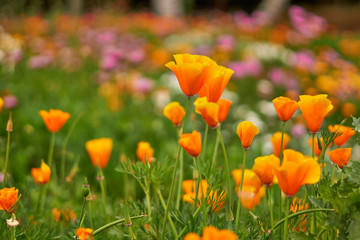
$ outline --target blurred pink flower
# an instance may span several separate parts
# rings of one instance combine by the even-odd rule
[[[18,99],[13,95],[7,95],[3,97],[4,105],[3,107],[7,109],[11,109],[16,107],[18,104]]]
[[[254,77],[259,76],[263,69],[261,62],[257,59],[250,59],[246,60],[237,62],[233,62],[229,64],[229,68],[233,70],[234,72],[234,77],[237,78]]]
[[[53,61],[53,57],[48,55],[36,55],[38,56],[33,56],[28,60],[28,64],[29,68],[36,69],[43,68],[49,65]]]

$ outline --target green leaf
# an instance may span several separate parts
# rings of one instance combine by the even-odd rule
[[[354,130],[358,132],[360,132],[360,118],[352,117],[353,120],[352,125],[354,126]]]

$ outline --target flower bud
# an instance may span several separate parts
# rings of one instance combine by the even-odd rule
[[[90,191],[90,185],[88,184],[83,184],[82,187],[81,191],[84,198],[85,198],[89,195]]]
[[[9,119],[7,123],[6,131],[9,132],[13,131],[13,125],[12,118],[12,114],[10,111],[10,114]]]

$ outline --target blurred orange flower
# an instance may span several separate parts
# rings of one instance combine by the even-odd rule
[[[281,139],[282,133],[280,132],[275,132],[271,138],[270,141],[272,142],[273,152],[276,155],[274,156],[280,157],[281,145]],[[285,150],[289,141],[290,141],[290,136],[288,134],[284,133],[283,140],[283,150]]]
[[[178,103],[180,102],[172,102],[165,106],[165,107],[163,112],[164,116],[170,120],[173,124],[175,126],[180,126],[183,119],[185,115],[185,111],[183,107]]]
[[[290,207],[290,211],[294,213],[304,210],[308,209],[308,204],[305,200],[294,197],[292,203]],[[299,234],[300,230],[301,230],[305,232],[307,228],[307,222],[306,215],[302,215],[301,217],[300,215],[300,220],[298,226],[297,225],[296,230]]]
[[[315,155],[318,156],[321,154],[321,149],[320,151],[318,143],[318,139],[319,138],[315,137],[314,146]],[[312,150],[312,137],[308,139],[308,144]],[[323,140],[321,137],[320,140],[321,146],[323,146]]]
[[[216,64],[212,64],[204,70],[204,82],[198,93],[199,97],[207,97],[208,101],[216,103],[220,98],[225,88],[234,72],[234,71],[228,68]]]
[[[219,105],[219,109],[218,116],[219,122],[224,122],[226,119],[228,115],[229,110],[232,104],[232,101],[230,100],[223,99],[219,99],[217,103],[218,107]]]
[[[202,147],[201,140],[201,134],[195,130],[191,133],[182,134],[179,139],[178,141],[179,143],[184,149],[188,154],[196,158],[201,152]]]
[[[242,145],[242,146],[244,149],[248,149],[250,146],[252,142],[254,137],[259,133],[259,130],[252,122],[248,121],[244,121],[240,123],[237,128],[237,133],[241,141]]]
[[[40,168],[32,168],[31,170],[31,174],[35,183],[38,184],[45,184],[49,182],[50,181],[51,171],[51,170],[47,164],[42,161],[41,166]]]
[[[281,97],[278,97],[273,100],[273,104],[279,117],[281,121],[285,122],[289,120],[291,118],[298,108],[299,107],[297,102],[286,97],[285,97],[279,96]]]
[[[273,154],[265,156],[263,156],[259,157],[254,160],[254,164],[252,169],[256,174],[264,185],[271,186],[273,183],[274,178],[275,174],[275,169],[276,167],[280,167],[280,159],[276,156]]]
[[[330,132],[334,132],[337,130],[338,133],[341,133],[341,135],[335,138],[334,141],[335,145],[339,146],[339,147],[343,145],[354,135],[355,135],[356,131],[350,127],[344,126],[343,125],[339,127],[339,125],[329,125],[328,128]]]
[[[59,222],[61,219],[64,224],[65,224],[70,221],[73,222],[76,220],[76,213],[72,210],[68,209],[64,210],[63,209],[59,210],[57,208],[53,208],[52,212],[52,216],[56,222]]]
[[[154,154],[154,149],[151,147],[149,142],[147,142],[141,141],[140,143],[139,141],[136,152],[137,158],[143,162],[145,165],[145,160],[149,163],[153,162],[155,160],[153,156]]]
[[[260,179],[255,172],[249,169],[245,169],[245,173],[244,177],[243,182],[242,192],[240,192],[240,188],[242,175],[242,169],[234,169],[231,173],[234,179],[236,186],[235,190],[239,198],[241,195],[241,202],[244,207],[248,209],[252,209],[257,206],[262,198],[264,197],[265,193],[265,187],[262,187],[262,183]]]
[[[76,230],[76,234],[80,239],[81,240],[91,240],[95,239],[93,237],[93,229],[89,228],[79,228]]]
[[[275,168],[275,173],[279,182],[279,186],[284,194],[290,197],[296,194],[302,185],[307,184],[313,184],[319,181],[321,173],[320,166],[313,158],[305,156],[302,153],[289,149],[284,150],[284,156],[282,164],[280,168]]]
[[[15,204],[18,200],[18,189],[14,189],[16,188],[14,187],[10,188],[4,188],[0,190],[0,210],[3,210],[9,214],[11,214],[15,212],[16,210]]]
[[[208,226],[203,229],[203,232],[202,239],[198,234],[194,233],[189,233],[185,236],[184,240],[237,240],[238,238],[236,234],[230,230],[227,229],[219,230],[212,226]]]
[[[70,114],[66,112],[61,111],[63,110],[50,109],[49,112],[48,112],[44,110],[40,110],[39,113],[43,120],[46,126],[49,131],[55,133],[59,131],[67,121],[70,117]]]
[[[103,169],[107,166],[113,147],[113,140],[110,138],[97,138],[99,139],[95,139],[87,141],[85,145],[87,151],[94,166],[96,167],[99,165],[100,168]]]
[[[4,103],[3,99],[0,97],[0,111],[1,113]]]
[[[345,166],[347,165],[350,158],[351,158],[351,154],[352,148],[341,148],[330,151],[328,151],[328,154],[331,160],[334,164],[338,165],[338,167],[342,169],[345,164]]]
[[[300,100],[298,103],[303,116],[304,116],[307,126],[311,134],[312,133],[316,133],[321,127],[321,125],[323,121],[326,116],[333,108],[333,106],[331,102],[327,97],[329,95],[324,94],[320,94],[318,95],[313,96],[307,95],[302,95],[300,96]]]
[[[205,56],[188,54],[175,54],[174,56],[176,63],[172,61],[166,64],[165,66],[172,70],[176,76],[178,80],[180,87],[185,95],[190,97],[198,93],[203,84],[205,80],[204,75],[204,71],[207,67],[217,63]]]

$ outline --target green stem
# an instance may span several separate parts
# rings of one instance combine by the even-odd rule
[[[90,225],[93,230],[93,222],[92,215],[93,217],[92,212],[92,201],[93,195],[92,197],[91,187],[89,187],[89,193],[88,197],[91,199],[88,204],[89,214],[91,216],[87,217],[90,219]],[[88,181],[86,176],[85,179],[85,183],[88,184]]]
[[[10,133],[12,132],[8,131],[7,142],[6,151],[5,164],[3,172],[3,177],[4,177],[2,185],[3,189],[5,187],[7,179],[7,171],[8,163],[9,155],[10,139]]]
[[[85,216],[84,215],[86,202],[86,198],[83,198],[82,210],[81,211],[80,219],[78,227],[79,228],[81,227],[83,220]]]
[[[176,210],[178,210],[180,209],[180,205],[182,189],[183,170],[183,151],[180,151],[180,159],[179,164],[180,162],[179,171],[179,177],[177,193],[176,202]],[[180,144],[179,146],[180,150],[181,150]],[[177,172],[175,171],[174,171],[175,173]]]
[[[47,163],[50,169],[51,169],[52,164],[53,154],[55,142],[55,133],[53,133],[52,132],[51,137],[49,148],[48,159]]]
[[[178,207],[180,203],[182,184],[183,178],[183,159],[180,157],[182,148],[179,144],[177,156],[175,164],[174,169],[176,169],[180,160],[180,167],[179,171],[178,190],[177,196],[176,203]],[[166,206],[165,215],[163,220],[162,235],[161,233],[162,238],[160,239],[164,239],[166,221],[171,201],[172,201],[172,197],[174,189],[175,182],[176,176],[176,170],[173,173],[172,180],[170,188],[169,197]],[[182,132],[182,134],[185,130],[187,120],[188,112],[189,105],[191,97],[188,97],[186,107],[185,115]]]
[[[211,169],[216,167],[216,161],[218,149],[219,142],[219,138],[217,134],[216,139],[213,155]],[[220,131],[221,126],[218,127],[219,131]]]
[[[268,201],[270,214],[271,228],[273,233],[274,231],[274,227],[273,212],[272,200],[271,200],[272,198],[271,191],[270,187],[267,187],[267,191]]]
[[[289,197],[286,197],[286,202],[285,217],[284,231],[283,236],[283,240],[287,240],[288,238],[287,239],[288,227],[288,218],[290,205],[288,204],[290,204]]]
[[[285,126],[285,122],[283,122],[282,125],[282,133],[281,138],[280,157],[280,165],[282,164],[283,156],[283,144],[284,134]]]
[[[201,202],[201,199],[199,199],[199,190],[201,193],[201,198],[203,198],[203,192],[202,187],[203,189],[202,182],[202,174],[199,159],[194,157],[193,159],[196,166],[198,172],[197,179],[197,183],[195,197],[193,208],[193,212],[195,212],[197,207],[197,203],[198,201]]]
[[[315,234],[316,230],[315,231],[316,227],[316,212],[312,213],[310,228],[310,232],[313,234]],[[312,158],[315,159],[315,137],[316,133],[311,133],[312,135]],[[324,171],[324,167],[322,170],[323,173],[323,177],[325,177]],[[314,188],[316,187],[314,185],[313,192],[314,190],[314,196],[315,194]],[[323,148],[322,150],[324,150]]]
[[[16,234],[16,226],[11,226],[11,240],[16,240],[15,236]],[[16,220],[14,212],[11,217],[13,219],[11,220]]]
[[[109,223],[97,229],[93,232],[93,236],[94,236],[107,229],[115,225],[122,223],[123,223],[127,220],[124,218],[123,219],[119,219]],[[147,215],[140,215],[138,216],[130,217],[130,219],[136,219],[140,218],[147,217]]]
[[[145,176],[145,191],[147,206],[148,211],[148,215],[151,219],[151,202],[150,198],[151,200],[150,193],[150,187],[149,183],[146,178]]]
[[[103,174],[102,170],[98,165],[98,180],[100,184],[102,200],[103,203],[104,213],[108,214],[108,210],[106,198],[106,187],[105,178]]]
[[[42,205],[42,200],[43,202],[45,198],[42,197],[44,190],[45,186],[41,185],[40,184],[40,189],[37,201],[35,206],[35,210],[34,214],[39,215],[38,211],[40,206]]]
[[[236,216],[235,221],[235,227],[238,231],[239,229],[239,224],[241,209],[241,198],[243,183],[245,173],[246,157],[246,153],[247,149],[243,149],[243,155],[242,168],[242,172],[240,185],[238,201],[237,206]]]
[[[175,226],[173,222],[171,217],[169,216],[168,215],[168,220],[170,224],[172,230],[176,240],[177,237],[178,239],[178,234]],[[166,205],[162,195],[160,191],[160,189],[155,190],[157,191],[161,204],[164,209],[165,211],[166,209]]]
[[[66,136],[62,146],[61,157],[61,174],[60,178],[62,182],[63,181],[65,180],[65,170],[66,154],[66,150],[67,144],[69,140],[72,133],[80,119],[83,115],[83,113],[80,113],[74,121],[70,127],[70,128]]]
[[[206,123],[205,132],[203,144],[203,148],[201,154],[201,161],[204,161],[204,157],[206,160],[206,155],[207,139],[209,126]]]
[[[228,160],[224,143],[219,128],[217,128],[217,134],[219,138],[222,148],[224,156],[225,169],[226,173],[227,187],[227,193],[226,216],[226,220],[229,221],[233,221],[234,219],[233,214],[231,208],[232,191],[231,186],[230,173]]]

